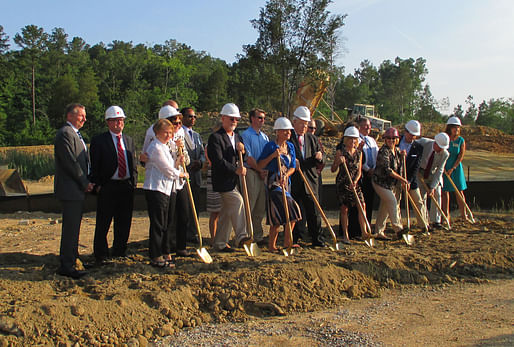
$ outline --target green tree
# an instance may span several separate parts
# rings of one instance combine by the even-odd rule
[[[15,43],[22,48],[22,56],[27,56],[30,62],[31,72],[32,109],[33,124],[35,125],[36,119],[36,102],[35,98],[36,94],[35,90],[36,66],[39,58],[44,52],[46,50],[48,38],[48,34],[45,33],[43,28],[38,27],[34,25],[27,25],[22,30],[22,34],[17,33],[14,38]]]
[[[464,124],[474,124],[476,119],[478,115],[478,111],[475,104],[474,104],[472,95],[468,95],[468,96],[465,102],[468,106],[464,115],[464,116],[463,120]]]

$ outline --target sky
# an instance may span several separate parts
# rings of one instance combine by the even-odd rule
[[[477,106],[484,100],[495,98],[514,98],[514,0],[438,0],[424,1],[402,0],[334,0],[329,9],[332,13],[347,14],[340,36],[343,48],[337,60],[337,65],[344,66],[346,74],[353,73],[365,58],[377,67],[386,59],[393,61],[397,56],[403,59],[423,57],[429,72],[425,79],[437,101],[448,96],[451,107],[440,111],[448,115],[458,103],[466,107],[465,101],[468,95],[472,95]],[[135,44],[142,43],[149,45],[162,44],[169,39],[173,39],[231,63],[243,52],[242,46],[256,42],[257,32],[252,26],[249,20],[258,18],[260,9],[265,5],[265,0],[158,0],[148,1],[118,0],[90,1],[62,0],[3,0],[0,23],[11,40],[26,25],[32,24],[43,27],[48,34],[56,27],[64,28],[70,39],[76,36],[83,38],[90,46],[100,42],[107,44],[114,40],[131,41]],[[13,42],[11,49],[19,49]]]

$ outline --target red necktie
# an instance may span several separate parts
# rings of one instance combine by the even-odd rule
[[[304,154],[304,137],[302,136],[298,136],[298,139],[300,150],[302,154],[303,157]]]
[[[430,173],[431,168],[433,163],[434,157],[435,152],[433,150],[429,158],[428,162],[424,171],[423,179],[427,179]]]
[[[117,135],[117,140],[118,138],[117,145],[118,166],[118,176],[121,180],[125,177],[126,173],[126,163],[124,151],[121,142],[121,135]]]

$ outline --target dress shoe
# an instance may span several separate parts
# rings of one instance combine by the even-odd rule
[[[312,247],[318,247],[322,248],[327,247],[325,243],[321,241],[317,241],[312,243]]]
[[[238,246],[239,248],[243,248],[243,247],[246,242],[251,240],[251,238],[246,236],[247,237],[242,238],[240,242],[239,241],[239,246]]]
[[[232,248],[227,246],[221,249],[217,250],[218,252],[227,253],[232,253],[236,251]]]
[[[439,230],[443,229],[443,227],[441,223],[433,223],[431,227],[431,229],[435,230]]]
[[[190,252],[186,249],[182,249],[184,250],[178,250],[176,251],[176,255],[180,257],[189,257],[191,255]]]
[[[82,271],[76,270],[68,271],[58,270],[57,274],[75,279],[79,279],[84,276],[88,274],[88,272],[86,271]]]

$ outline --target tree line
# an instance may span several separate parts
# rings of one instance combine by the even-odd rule
[[[14,47],[0,25],[0,146],[50,144],[64,119],[63,109],[69,102],[79,102],[87,106],[88,120],[83,130],[86,138],[104,130],[103,113],[111,105],[120,105],[128,115],[126,130],[132,134],[144,134],[144,130],[152,123],[162,102],[170,98],[178,101],[180,106],[192,106],[198,111],[218,111],[225,102],[234,102],[245,112],[255,107],[290,114],[289,108],[301,81],[320,70],[327,72],[331,79],[325,98],[341,116],[355,103],[374,104],[381,116],[396,123],[415,118],[424,121],[443,121],[446,116],[437,111],[449,106],[449,99],[435,100],[425,79],[428,72],[424,58],[386,60],[376,67],[366,60],[352,73],[345,74],[344,68],[334,63],[342,44],[340,38],[346,15],[332,14],[326,9],[331,0],[268,0],[256,19],[250,21],[258,33],[257,42],[243,46],[243,51],[232,64],[172,39],[150,46],[115,40],[110,43],[89,44],[79,37],[70,38],[63,28],[55,28],[49,33],[36,25],[27,25],[13,37]],[[460,105],[453,111],[466,122],[492,126],[514,134],[514,101],[502,99],[485,100],[477,107],[470,95],[464,107]],[[320,105],[325,114],[330,113],[326,105]]]

